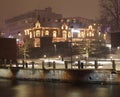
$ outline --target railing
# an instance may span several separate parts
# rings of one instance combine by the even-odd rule
[[[0,65],[2,69],[3,68],[14,68],[12,67],[17,68],[32,69],[112,69],[113,71],[120,70],[120,60],[89,60],[86,62],[85,60],[77,61],[72,62],[72,65],[71,62],[72,61],[63,61],[59,60],[53,61],[47,61],[47,62],[43,60],[41,61],[40,61],[37,63],[32,61],[28,63],[23,61],[23,62],[15,64],[6,64]]]

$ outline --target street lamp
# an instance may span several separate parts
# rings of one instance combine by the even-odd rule
[[[119,58],[120,50],[120,46],[118,46],[117,49],[118,58]]]
[[[48,56],[45,55],[42,57],[46,58]]]
[[[56,44],[54,44],[54,48],[55,52],[56,55],[56,49],[57,51],[56,47]]]
[[[72,37],[73,39],[72,35],[72,31],[71,29],[70,39],[69,37],[70,41],[69,39],[70,44],[71,54],[70,60],[71,66],[71,70],[72,68],[72,60],[73,62],[72,53]],[[71,26],[71,28],[72,28],[72,27]]]
[[[18,37],[16,41],[17,41],[18,47],[18,58],[20,56],[20,52],[21,40],[21,34],[22,33],[18,32]]]

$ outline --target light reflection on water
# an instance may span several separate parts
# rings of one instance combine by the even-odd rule
[[[65,83],[60,83],[44,82],[27,81],[13,81],[15,82],[8,80],[1,80],[0,78],[0,97],[120,97],[120,92],[119,94],[120,89],[120,85],[103,85],[93,84],[95,85],[91,84],[81,85],[76,85]]]

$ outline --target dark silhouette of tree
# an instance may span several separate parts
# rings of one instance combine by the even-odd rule
[[[112,32],[113,31],[119,31],[120,29],[120,0],[99,0],[100,7],[101,9],[100,8],[101,12],[100,20],[104,27],[109,27],[107,26],[111,27]]]

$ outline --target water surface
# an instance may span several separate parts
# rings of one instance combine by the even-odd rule
[[[0,79],[0,97],[120,97],[120,85],[108,85],[92,84],[76,85],[65,83],[61,83],[45,82],[29,81],[16,81],[4,80]]]

